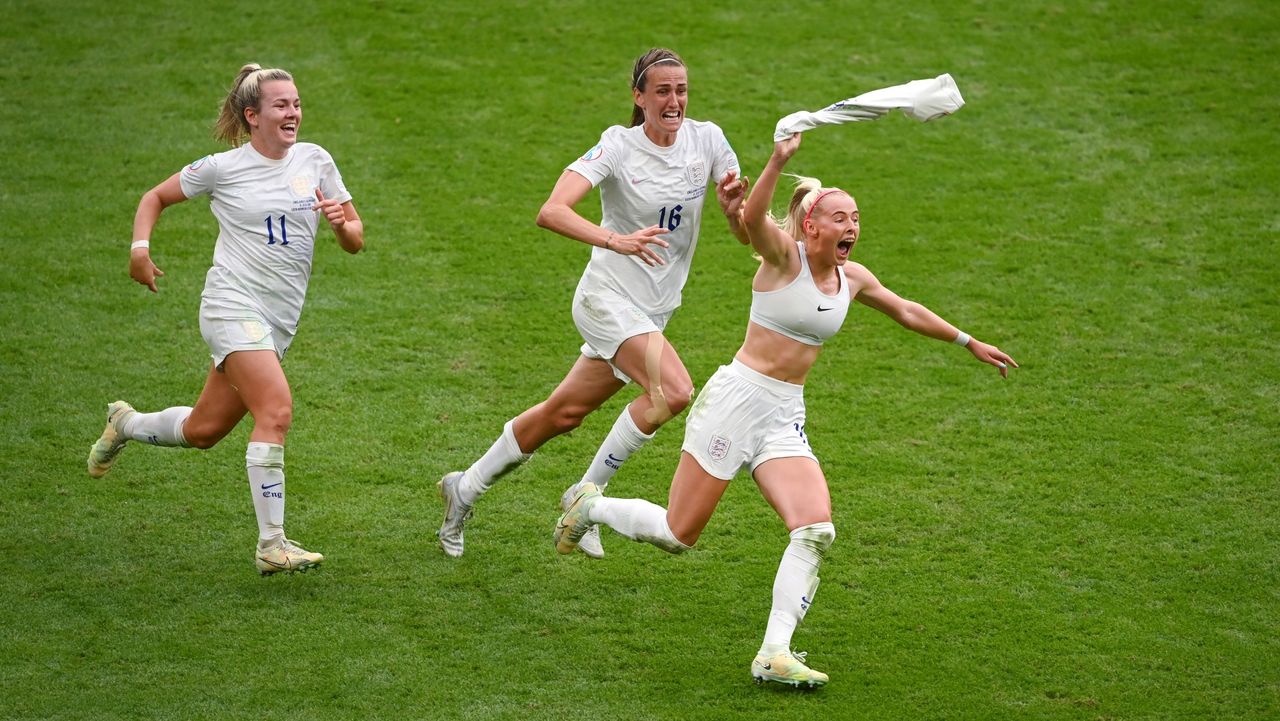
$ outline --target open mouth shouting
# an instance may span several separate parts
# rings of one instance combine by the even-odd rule
[[[856,242],[856,238],[849,237],[837,243],[837,256],[839,260],[844,260],[848,258]]]

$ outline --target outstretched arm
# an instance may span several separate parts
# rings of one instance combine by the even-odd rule
[[[539,211],[536,221],[537,225],[569,238],[625,255],[635,255],[649,266],[664,265],[663,259],[647,246],[651,244],[667,248],[668,242],[658,237],[666,231],[657,224],[628,234],[615,233],[591,222],[577,213],[573,207],[584,198],[591,189],[591,182],[582,175],[567,169],[560,177],[547,200]]]
[[[995,346],[970,337],[924,306],[919,303],[902,298],[881,284],[873,274],[859,263],[847,262],[844,267],[844,271],[856,300],[887,315],[904,327],[927,337],[963,345],[980,361],[997,367],[1002,377],[1007,377],[1009,367],[1019,367],[1015,360]]]
[[[144,194],[141,199],[135,215],[133,230],[133,237],[136,246],[138,241],[149,241],[155,226],[163,210],[169,206],[187,200],[181,188],[180,173],[176,173]],[[149,252],[149,245],[146,244],[131,248],[129,270],[131,278],[140,284],[146,286],[153,292],[158,292],[155,280],[165,274],[152,261]]]
[[[743,220],[750,242],[766,264],[780,268],[788,266],[790,250],[795,247],[795,240],[789,236],[767,216],[779,178],[787,162],[800,146],[801,136],[798,132],[785,140],[775,143],[774,151],[764,169],[757,178],[755,189],[746,200],[743,212]]]

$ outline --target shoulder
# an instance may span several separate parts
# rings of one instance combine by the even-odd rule
[[[862,264],[852,261],[846,261],[843,266],[843,270],[846,280],[848,281],[851,294],[855,294],[861,290],[879,285],[878,279]]]
[[[701,145],[717,145],[725,141],[725,136],[721,128],[713,122],[686,118],[681,128],[680,132],[689,136]]]
[[[297,142],[294,147],[294,152],[304,158],[313,158],[328,162],[332,162],[332,157],[330,153],[318,144],[306,142]]]
[[[624,155],[629,148],[634,147],[634,135],[631,128],[616,125],[608,128],[602,133],[598,142],[584,153],[576,162],[591,163],[604,158],[606,163],[611,163],[617,156]]]
[[[619,125],[614,125],[605,129],[600,136],[600,143],[606,145],[617,146],[629,144],[634,141],[637,132],[642,132],[642,128],[638,126],[633,128]]]
[[[689,130],[696,134],[714,134],[723,135],[723,131],[718,125],[711,121],[698,120],[686,117],[680,131]]]

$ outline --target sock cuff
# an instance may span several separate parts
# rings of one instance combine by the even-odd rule
[[[522,462],[527,460],[532,457],[533,453],[526,453],[520,448],[519,444],[514,435],[514,418],[504,423],[502,437],[512,453],[520,458]]]
[[[284,462],[284,447],[279,444],[260,442],[249,442],[246,451],[246,467],[255,466],[273,468],[283,468]]]
[[[802,526],[791,531],[789,535],[793,542],[801,542],[815,547],[823,551],[830,547],[836,538],[836,533],[833,523],[828,521]]]
[[[672,554],[679,554],[691,550],[692,546],[687,545],[682,542],[675,536],[664,516],[662,522],[662,529],[664,533],[666,544],[661,547]]]
[[[624,407],[620,415],[619,422],[623,424],[623,430],[634,437],[639,440],[638,444],[632,444],[638,446],[653,439],[657,432],[646,434],[639,429],[631,415],[630,410],[630,405]]]

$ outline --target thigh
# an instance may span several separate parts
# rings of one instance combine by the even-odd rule
[[[630,337],[620,345],[613,361],[616,366],[646,390],[651,392],[655,383],[669,388],[678,389],[690,388],[692,384],[690,376],[676,350],[662,333],[656,331]]]
[[[615,376],[609,363],[605,360],[580,356],[561,382],[548,398],[548,402],[558,406],[580,406],[593,410],[601,405],[625,386],[624,382]]]
[[[685,545],[694,545],[713,514],[729,483],[708,473],[692,455],[682,452],[677,470],[673,478],[669,494],[667,514],[668,524],[674,535]]]
[[[291,391],[275,350],[236,351],[227,356],[223,366],[227,379],[244,405],[255,418],[292,407]]]
[[[831,521],[831,505],[829,491],[824,474],[816,460],[805,457],[774,458],[762,463],[754,469],[753,476],[767,502],[773,507],[789,530],[816,523]]]
[[[626,385],[614,375],[612,367],[604,360],[580,356],[566,376],[546,400],[520,414],[513,423],[513,433],[520,448],[525,452],[532,452],[551,439],[595,410]],[[569,419],[576,421],[569,424]]]

